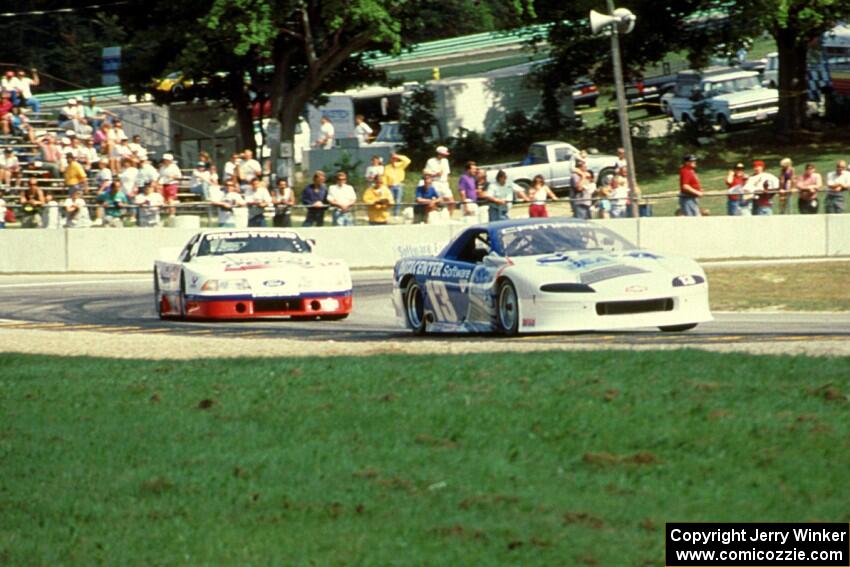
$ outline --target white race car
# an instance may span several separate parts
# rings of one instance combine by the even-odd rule
[[[505,334],[626,329],[630,328],[657,327],[664,331],[685,331],[712,319],[708,301],[708,284],[703,269],[693,259],[665,256],[636,248],[611,230],[589,222],[570,219],[522,219],[496,222],[468,228],[455,237],[437,256],[406,258],[395,263],[393,283],[393,302],[399,323],[417,333],[432,332],[500,332]]]
[[[344,319],[352,310],[352,282],[348,266],[340,260],[323,259],[312,253],[313,241],[301,239],[294,231],[282,229],[220,229],[203,231],[193,236],[179,254],[172,254],[173,259],[156,261],[154,269],[154,288],[156,309],[161,318],[233,319],[288,316],[294,318]]]

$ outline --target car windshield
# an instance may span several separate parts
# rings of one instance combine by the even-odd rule
[[[706,83],[704,87],[706,96],[713,96],[742,91],[755,88],[759,86],[759,82],[757,77],[753,76]]]
[[[587,225],[572,225],[561,223],[542,223],[530,225],[505,228],[499,234],[505,256],[532,256],[560,252],[593,250],[616,251],[631,250],[636,247],[609,229]]]
[[[310,245],[293,233],[255,232],[237,232],[233,233],[215,233],[206,235],[199,246],[197,256],[209,256],[251,253],[272,253],[279,252],[302,253],[310,252]]]

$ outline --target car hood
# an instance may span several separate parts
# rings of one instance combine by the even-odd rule
[[[676,256],[667,256],[644,250],[618,251],[616,252],[590,251],[562,252],[536,256],[510,258],[522,274],[527,274],[537,282],[585,283],[592,286],[600,282],[637,275],[662,276],[666,279],[682,275],[704,275],[702,268],[693,259]]]
[[[776,89],[762,88],[756,88],[717,96],[710,99],[712,101],[727,104],[731,106],[745,104],[764,102],[778,101],[778,92]]]

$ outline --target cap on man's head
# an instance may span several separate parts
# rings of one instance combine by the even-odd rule
[[[696,155],[692,154],[688,154],[683,158],[683,162],[694,162],[698,159]]]
[[[65,131],[65,136],[70,137],[76,137],[76,133],[74,130],[70,130],[70,129]]]
[[[436,149],[436,153],[439,155],[443,155],[447,156],[450,155],[448,148],[445,146],[438,146]]]
[[[764,168],[765,166],[765,162],[762,160],[754,160],[753,163],[753,167],[760,167]]]
[[[735,165],[735,169],[743,169],[745,168],[744,164],[739,162]]]
[[[8,148],[3,152],[6,154],[12,154],[14,153],[12,149]]]
[[[70,98],[68,101],[69,104],[77,104],[77,99],[75,98]]]
[[[162,159],[164,161],[173,161],[174,158],[172,154],[168,153],[164,153],[166,154],[163,154]]]
[[[207,167],[207,163],[203,161],[198,161],[196,165],[196,167],[201,168],[205,168]]]

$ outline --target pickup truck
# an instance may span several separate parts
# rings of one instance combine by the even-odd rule
[[[576,161],[579,157],[579,150],[569,143],[557,141],[545,141],[531,144],[526,157],[522,162],[486,165],[480,167],[486,168],[488,180],[493,181],[499,170],[505,171],[509,180],[525,188],[530,187],[533,179],[538,174],[543,175],[549,185],[557,195],[567,194],[572,186],[572,175]],[[612,155],[589,154],[585,160],[589,170],[596,175],[598,184],[607,183],[615,173],[617,157]]]
[[[673,118],[677,122],[696,122],[698,108],[702,108],[706,116],[724,132],[734,125],[767,120],[778,113],[778,91],[761,86],[758,72],[722,67],[716,67],[700,71],[689,70],[678,72],[674,90],[661,98],[662,110]]]

